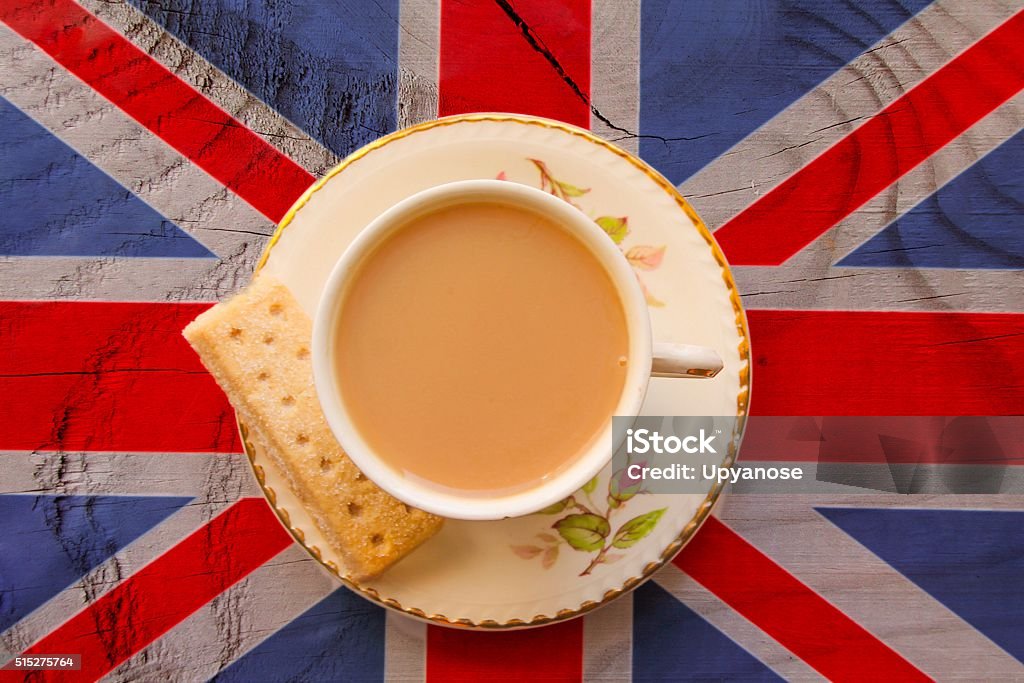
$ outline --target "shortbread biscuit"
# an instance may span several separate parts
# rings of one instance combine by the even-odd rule
[[[314,387],[310,353],[311,321],[285,286],[266,275],[258,275],[244,291],[207,311],[186,327],[183,333],[226,394],[254,440],[259,443],[284,475],[331,545],[340,554],[354,579],[375,577],[436,533],[443,519],[408,506],[389,495],[364,476],[339,446],[324,418]]]

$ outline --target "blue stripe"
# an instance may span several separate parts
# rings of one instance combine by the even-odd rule
[[[640,131],[645,137],[640,139],[640,154],[674,183],[681,183],[823,81],[926,6],[929,0],[884,0],[829,2],[818,0],[770,0],[724,3],[717,0],[643,0],[641,12]]]
[[[840,266],[1003,269],[1024,269],[1024,179],[1020,170],[1024,167],[1024,132],[1019,132],[913,208],[839,262]]]
[[[347,154],[396,128],[399,0],[319,2],[315,0],[284,0],[272,3],[237,0],[129,0],[134,5],[260,99],[340,156]]]
[[[780,677],[759,660],[700,616],[650,580],[634,592],[633,639],[633,679],[637,681],[702,681],[715,680],[780,681]]]
[[[34,256],[215,257],[209,250],[5,99],[0,98],[0,255]]]
[[[0,633],[8,628],[192,500],[186,497],[92,496],[60,496],[11,494],[0,496]]]
[[[221,683],[234,682],[245,683],[262,681],[382,681],[384,672],[385,611],[346,588],[339,588],[307,611],[272,635],[212,679]]]
[[[834,508],[816,508],[825,517],[1019,660],[1024,660],[1024,511],[1012,511]]]

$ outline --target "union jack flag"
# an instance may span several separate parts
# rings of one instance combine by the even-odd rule
[[[644,158],[680,188],[710,225],[731,262],[749,314],[754,364],[753,415],[1018,415],[1024,413],[1024,184],[1024,14],[1020,0],[767,0],[735,4],[700,0],[307,0],[0,0],[0,450],[0,652],[82,653],[83,669],[45,678],[129,680],[629,679],[1024,678],[1024,501],[1012,495],[732,496],[675,560],[637,591],[584,618],[529,632],[469,633],[419,624],[387,612],[338,586],[279,526],[250,475],[227,401],[181,338],[180,329],[206,307],[245,284],[277,221],[312,181],[346,154],[392,130],[433,117],[470,111],[510,111],[551,117],[589,128]]]

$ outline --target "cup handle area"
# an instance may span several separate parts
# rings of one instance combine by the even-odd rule
[[[653,346],[652,377],[693,378],[714,378],[723,368],[723,361],[717,352],[710,348],[692,345],[656,342]]]

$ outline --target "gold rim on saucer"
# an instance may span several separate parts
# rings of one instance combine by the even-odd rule
[[[265,265],[272,250],[299,210],[331,179],[370,153],[390,143],[426,130],[462,123],[485,122],[513,123],[557,130],[599,146],[626,160],[665,191],[691,220],[713,253],[729,293],[740,343],[737,349],[743,364],[739,371],[740,389],[737,396],[737,420],[732,441],[721,467],[730,467],[735,460],[739,439],[744,430],[750,398],[750,345],[746,317],[728,263],[708,228],[688,202],[667,179],[640,159],[583,129],[553,120],[512,114],[484,113],[451,116],[418,124],[384,136],[352,153],[310,187],[288,211],[271,237],[256,267],[256,273]],[[658,560],[647,563],[639,575],[626,579],[620,587],[607,590],[599,601],[587,600],[574,609],[563,609],[552,615],[537,615],[528,620],[514,619],[503,622],[491,620],[452,619],[442,614],[428,614],[421,609],[403,605],[394,599],[383,597],[375,589],[363,586],[345,576],[335,562],[324,559],[320,547],[306,543],[304,531],[292,525],[288,511],[278,505],[276,492],[267,484],[263,468],[255,462],[255,449],[249,441],[246,427],[238,420],[242,441],[255,476],[269,503],[295,540],[329,571],[350,588],[373,602],[425,621],[449,627],[486,630],[503,630],[545,625],[575,618],[600,607],[637,587],[672,559],[693,536],[711,512],[724,489],[724,483],[716,482],[680,533],[660,554]]]

